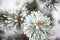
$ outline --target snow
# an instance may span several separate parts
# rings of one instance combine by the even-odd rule
[[[9,10],[13,11],[17,9],[17,8],[21,8],[25,2],[25,0],[1,0],[1,2],[0,9],[3,10]],[[19,4],[18,5],[18,3],[19,3]]]

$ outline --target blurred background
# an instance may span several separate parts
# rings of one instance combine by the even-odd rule
[[[34,2],[34,0],[0,0],[0,10],[1,10],[5,12],[6,10],[9,11],[10,10],[11,12],[14,12],[16,9],[21,9],[22,8],[22,10],[30,10],[30,11],[35,10],[36,11],[36,10],[39,10],[45,13],[45,15],[50,15],[52,21],[52,26],[53,27],[51,31],[52,31],[53,35],[50,36],[50,40],[60,40],[60,0],[55,0],[56,2],[54,2],[54,0],[52,0],[54,2],[52,6],[53,6],[52,9],[48,7],[47,8],[45,6],[46,3],[45,2],[46,0],[36,0],[36,2]],[[0,28],[0,40],[15,40],[13,38],[15,38],[16,40],[28,40],[28,37],[25,35],[24,34],[16,34],[14,31],[11,30],[7,30],[3,28]],[[32,2],[34,2],[33,6],[30,6],[28,4],[31,4]],[[2,22],[0,26],[3,26]],[[31,9],[32,7],[33,9]],[[6,39],[7,37],[8,39]],[[37,8],[36,8],[37,5]],[[13,37],[16,36],[16,37]],[[36,5],[36,4],[38,4]],[[48,13],[46,14],[46,13]],[[15,35],[13,36],[13,35]],[[27,6],[28,5],[28,6]],[[23,7],[24,6],[24,7]],[[22,8],[23,7],[23,8]],[[27,8],[26,7],[27,7]],[[31,7],[31,8],[30,8]],[[27,8],[28,8],[28,9]],[[29,8],[30,8],[30,9]],[[36,8],[36,9],[35,8]]]

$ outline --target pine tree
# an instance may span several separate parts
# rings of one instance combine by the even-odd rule
[[[58,3],[54,0],[38,0],[40,2],[41,3],[39,8],[39,6],[37,0],[33,0],[34,1],[30,3],[28,2],[27,2],[23,5],[25,5],[24,8],[25,8],[24,10],[22,6],[21,9],[17,9],[14,11],[13,12],[9,11],[6,10],[5,14],[1,12],[0,13],[0,21],[2,21],[3,19],[4,25],[5,27],[6,25],[6,29],[13,30],[18,32],[18,35],[21,31],[22,32],[27,35],[28,38],[29,36],[29,40],[49,40],[49,35],[50,37],[51,33],[50,31],[52,27],[51,28],[52,20],[50,13],[52,13],[52,9],[53,9],[55,3]],[[10,40],[15,40],[13,39],[15,38],[11,39]],[[10,39],[6,39],[8,40]]]

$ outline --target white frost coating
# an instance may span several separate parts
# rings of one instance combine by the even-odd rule
[[[27,16],[25,22],[23,24],[23,28],[24,32],[27,36],[32,38],[34,40],[40,40],[38,39],[42,40],[46,39],[47,40],[46,36],[47,36],[46,30],[47,31],[48,31],[50,27],[50,22],[51,24],[50,18],[47,18],[49,17],[42,15],[44,14],[39,11],[37,12],[33,11],[32,13],[31,11],[31,14]],[[42,31],[43,29],[43,33]],[[41,37],[40,38],[40,36],[41,36]]]

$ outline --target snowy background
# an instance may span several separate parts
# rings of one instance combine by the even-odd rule
[[[53,9],[51,15],[52,13],[53,20],[54,18],[53,22],[54,26],[52,27],[55,27],[51,30],[55,33],[51,36],[51,40],[55,40],[56,38],[60,38],[60,3],[56,3],[55,6],[57,10]],[[30,2],[33,0],[29,0],[31,1],[28,0],[0,0],[0,9],[6,11],[4,10],[9,10],[13,11],[19,8],[21,8],[24,3],[28,1]],[[14,31],[8,30],[10,31],[5,30],[5,36],[9,36],[12,35],[12,32]],[[60,0],[57,0],[57,2],[60,2]],[[19,5],[15,5],[18,3],[19,3]],[[0,24],[0,26],[1,26],[1,25]],[[14,35],[14,32],[13,34]],[[8,34],[10,35],[7,35]]]

